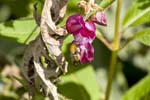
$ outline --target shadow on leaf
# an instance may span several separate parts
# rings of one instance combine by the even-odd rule
[[[72,100],[91,100],[91,99],[85,88],[81,85],[71,82],[67,82],[69,83],[62,84],[58,86],[58,91],[63,95]]]

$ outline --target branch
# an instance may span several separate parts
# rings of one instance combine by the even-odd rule
[[[119,48],[119,51],[126,47],[126,45],[127,45],[132,41],[134,40],[134,36],[133,36],[129,38],[128,38],[124,45]]]
[[[112,46],[102,35],[98,34],[95,36],[106,46],[109,50],[113,51],[113,47]]]

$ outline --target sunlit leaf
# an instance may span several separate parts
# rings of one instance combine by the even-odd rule
[[[70,0],[68,1],[67,10],[67,14],[71,14],[75,13],[80,12],[81,9],[79,9],[79,5],[78,7],[80,0]]]
[[[139,0],[135,0],[135,1],[131,6],[127,12],[123,20],[122,27],[123,25],[123,29],[124,29],[130,26],[134,26],[139,24],[143,24],[147,22],[147,21],[150,22],[150,0],[141,0],[143,1]]]
[[[149,75],[144,78],[134,86],[130,89],[126,92],[128,93],[125,93],[124,98],[123,96],[122,100],[149,100],[150,98],[150,76]]]
[[[34,20],[35,19],[21,19],[23,20],[10,21],[5,23],[1,23],[0,26],[0,37],[4,37],[8,39],[8,38],[12,40],[16,41],[20,43],[24,43],[26,44],[30,42],[32,40],[39,34],[39,30]]]
[[[148,29],[145,29],[137,33],[136,32],[134,38],[144,44],[148,46],[150,46],[150,28],[146,28]]]
[[[59,86],[58,87],[59,92],[60,92],[65,96],[68,98],[75,100],[99,100],[99,89],[96,81],[96,77],[92,68],[92,66],[88,65],[90,66],[88,66],[77,71],[62,77],[62,81],[63,81],[61,85]]]
[[[102,0],[101,4],[100,2],[100,7],[105,8],[107,7],[112,3],[116,0]]]
[[[150,23],[150,11],[144,15],[133,23],[132,26],[135,26],[146,23]]]

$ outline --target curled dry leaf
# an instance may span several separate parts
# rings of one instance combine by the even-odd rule
[[[83,8],[84,10],[84,14],[87,15],[89,13],[91,13],[89,12],[95,9],[100,9],[99,5],[95,3],[94,4],[94,0],[89,0],[88,2],[85,0],[81,0],[79,3],[79,7]]]
[[[29,44],[24,54],[24,62],[23,73],[25,77],[29,86],[29,95],[31,98],[35,96],[33,95],[36,95],[36,90],[41,90],[47,98],[48,96],[50,100],[58,100],[58,97],[57,88],[55,85],[60,75],[61,75],[67,72],[67,67],[68,63],[66,62],[64,57],[60,48],[62,45],[64,37],[66,34],[66,30],[63,29],[56,26],[56,22],[57,22],[64,16],[66,9],[67,0],[45,0],[44,6],[43,8],[41,17],[38,17],[35,11],[34,16],[37,17],[39,18],[35,18],[36,20],[38,24],[39,22],[40,28],[40,35],[33,41]],[[38,19],[40,18],[41,18],[40,21]]]

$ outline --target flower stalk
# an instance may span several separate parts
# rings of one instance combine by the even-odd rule
[[[114,36],[113,47],[114,51],[112,51],[112,54],[110,64],[110,70],[109,74],[108,81],[106,89],[106,96],[105,100],[109,100],[111,89],[113,78],[115,72],[117,61],[117,55],[119,47],[119,29],[120,17],[120,13],[122,0],[117,0],[117,5],[116,12],[115,23],[114,32]]]
[[[96,37],[107,47],[110,51],[114,51],[112,46],[107,40],[105,37],[99,34],[96,34]]]

